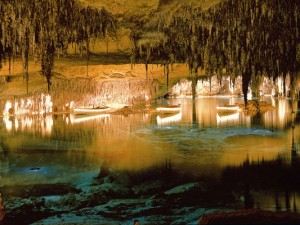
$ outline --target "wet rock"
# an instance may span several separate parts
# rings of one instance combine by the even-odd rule
[[[76,193],[80,192],[76,189],[66,184],[36,184],[32,185],[12,185],[2,186],[2,193],[6,196],[24,197],[22,198],[30,197],[37,197],[55,195],[61,195],[69,193]]]
[[[244,104],[239,104],[239,107],[247,114],[253,116],[257,113],[260,112],[265,112],[270,110],[274,110],[275,108],[275,107],[268,103],[264,101],[253,100],[249,100],[247,104],[247,105],[246,109]]]
[[[156,191],[161,190],[162,184],[163,186],[162,182],[157,180],[157,181],[146,182],[136,185],[133,186],[132,189],[136,195],[151,193],[155,193]]]
[[[198,185],[198,183],[187,183],[189,184],[185,184],[178,186],[166,191],[165,193],[166,195],[177,194],[182,193],[188,191]]]
[[[7,211],[6,215],[3,221],[5,225],[14,225],[16,224],[21,225],[30,224],[33,222],[45,217],[52,215],[54,213],[50,210],[45,208],[45,200],[42,198],[29,198],[27,199],[14,199],[19,201],[15,203],[14,202],[13,207],[10,207],[8,203]]]
[[[133,114],[136,112],[131,108],[127,106],[126,106],[120,109],[115,112],[111,113],[114,114],[128,116],[128,115]]]
[[[296,213],[288,212],[272,212],[259,210],[255,210],[251,209],[252,210],[243,210],[231,212],[221,212],[209,214],[204,214],[201,218],[198,224],[254,224],[300,224],[300,215]]]
[[[262,101],[260,101],[258,102],[259,106],[259,111],[261,112],[265,112],[270,110],[274,110],[276,108],[272,105],[267,103],[268,102]]]
[[[47,208],[52,210],[55,211],[70,211],[75,209],[81,207],[83,202],[85,202],[86,196],[83,196],[79,194],[70,193],[62,196],[50,196],[46,197],[46,199],[45,204]]]

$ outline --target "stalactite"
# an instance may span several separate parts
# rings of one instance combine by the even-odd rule
[[[3,5],[1,1],[0,14],[0,36],[2,47],[0,54],[1,59],[10,53],[12,57],[22,56],[24,75],[28,85],[28,59],[29,55],[40,56],[42,63],[42,71],[46,71],[48,84],[50,88],[50,83],[51,71],[47,71],[51,67],[52,61],[51,57],[44,56],[51,46],[51,54],[59,50],[63,51],[67,47],[65,43],[76,42],[76,44],[81,43],[87,37],[92,37],[103,38],[107,33],[112,36],[116,21],[111,14],[104,9],[99,10],[90,8],[86,9],[88,15],[84,16],[80,13],[81,6],[73,0],[42,0],[38,1],[32,0],[21,0],[17,1],[8,1]],[[82,31],[87,31],[88,33],[82,34]],[[48,63],[43,60],[50,60]],[[89,53],[89,46],[87,45],[88,51]]]

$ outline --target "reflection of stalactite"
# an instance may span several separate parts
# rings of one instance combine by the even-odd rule
[[[171,170],[172,168],[171,159],[166,158],[165,165],[165,169],[167,170]]]
[[[290,201],[290,194],[289,190],[286,190],[285,192],[285,196],[286,210],[289,211],[290,211],[291,206]]]
[[[293,198],[293,208],[294,212],[297,212],[296,197],[295,195],[296,195],[294,191]]]
[[[281,208],[278,197],[278,193],[276,191],[275,195],[275,199],[276,211],[281,211]]]
[[[9,146],[7,145],[3,142],[1,142],[0,145],[0,149],[2,149],[2,152],[0,152],[1,153],[4,155],[7,155],[9,151]]]
[[[252,195],[251,192],[249,183],[246,183],[245,185],[244,196],[245,202],[244,200],[244,205],[245,209],[250,209],[254,207],[254,200]]]
[[[293,147],[292,145],[291,158],[291,164],[292,170],[297,164],[298,158],[297,153],[293,148]]]

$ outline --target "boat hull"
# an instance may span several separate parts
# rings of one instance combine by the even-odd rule
[[[160,115],[157,116],[157,124],[160,125],[168,124],[176,122],[180,122],[182,117],[182,112],[181,112],[177,113],[177,114],[165,117],[164,117]]]
[[[179,106],[175,106],[177,107],[160,107],[156,108],[156,111],[162,113],[174,113],[179,112],[181,111],[181,107]]]
[[[107,112],[112,109],[109,107],[105,107],[103,108],[74,108],[73,111],[75,114],[97,114]]]
[[[238,111],[239,110],[239,106],[234,106],[236,105],[232,106],[217,106],[217,110],[220,111]]]

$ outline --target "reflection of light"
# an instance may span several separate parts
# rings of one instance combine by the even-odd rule
[[[180,121],[182,117],[182,113],[180,112],[176,114],[175,115],[162,118],[159,114],[157,117],[157,124],[162,125],[164,124],[168,124],[174,122],[178,122]]]
[[[33,119],[30,117],[23,117],[22,119],[21,117],[21,122],[22,130],[25,130],[26,128],[29,129],[31,128],[33,123]]]
[[[223,115],[223,116],[218,114],[217,112],[217,122],[218,124],[223,122],[225,121],[238,120],[239,118],[239,112],[235,112],[237,113],[227,115]]]
[[[73,110],[74,109],[74,105],[75,105],[74,101],[71,101],[70,104],[70,110]]]
[[[37,128],[41,129],[41,133],[44,135],[50,135],[52,131],[53,124],[53,120],[52,115],[48,115],[45,117],[38,117],[34,118],[31,116],[14,116],[13,120],[12,117],[8,117],[8,116],[3,117],[4,124],[7,131],[11,131],[13,129],[16,131],[20,130],[21,131],[35,132]]]
[[[47,115],[44,120],[45,122],[45,127],[44,125],[45,131],[45,133],[49,135],[50,135],[52,130],[53,124],[53,120],[52,115]]]
[[[286,101],[282,99],[279,99],[278,104],[278,111],[279,119],[278,117],[279,121],[279,124],[283,125],[285,122],[286,106]]]
[[[17,131],[19,127],[19,123],[17,118],[16,117],[14,123],[15,121],[15,128]]]
[[[110,116],[110,114],[98,114],[100,115],[89,116],[80,118],[76,118],[72,119],[70,117],[70,122],[73,123],[87,122],[86,121],[97,119],[100,118],[105,118]]]
[[[4,116],[3,119],[4,124],[5,122],[5,126],[8,131],[11,131],[13,126],[12,122],[9,117],[10,116]]]
[[[9,110],[12,109],[12,103],[9,101],[7,101],[4,108],[3,115],[5,116],[9,116],[10,114]]]
[[[64,115],[64,117],[67,125],[68,124],[70,123],[73,124],[75,119],[75,115],[74,114],[70,114],[67,116]]]

